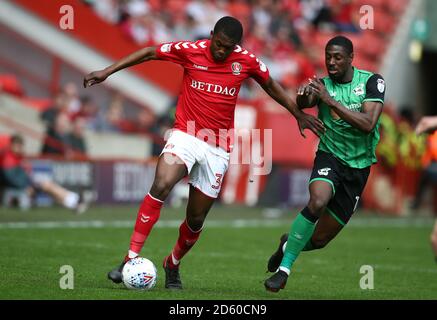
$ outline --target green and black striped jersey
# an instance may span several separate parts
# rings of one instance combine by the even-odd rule
[[[318,117],[322,120],[325,126],[326,130],[325,134],[320,138],[318,149],[332,154],[338,159],[346,165],[353,168],[364,168],[376,163],[376,157],[375,150],[380,137],[378,128],[380,120],[370,133],[366,133],[354,127],[342,119],[326,104],[320,101],[318,105],[319,109]],[[334,99],[350,110],[357,112],[361,112],[363,103],[367,101],[377,101],[384,104],[385,84],[384,80],[381,75],[358,69],[354,67],[354,73],[352,81],[347,83],[339,83],[332,81],[329,76],[323,78],[322,80],[329,94]]]

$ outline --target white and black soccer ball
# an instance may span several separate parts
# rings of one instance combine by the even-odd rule
[[[141,257],[137,257],[130,260],[124,265],[122,272],[122,279],[125,286],[129,289],[146,290],[150,290],[154,288],[156,284],[157,280],[157,270],[153,262],[148,259]]]

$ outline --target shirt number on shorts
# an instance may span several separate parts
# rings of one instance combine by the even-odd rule
[[[215,175],[216,179],[216,185],[212,185],[212,188],[215,189],[220,189],[222,181],[223,174],[216,173]]]

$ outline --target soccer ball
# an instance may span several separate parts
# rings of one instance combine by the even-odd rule
[[[148,259],[141,257],[137,257],[130,260],[124,265],[122,272],[122,279],[124,284],[128,289],[149,290],[153,289],[155,287],[157,279],[157,270],[153,262]]]

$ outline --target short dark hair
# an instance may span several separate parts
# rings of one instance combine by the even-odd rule
[[[22,136],[18,134],[15,134],[10,137],[10,143],[13,144],[17,143],[18,144],[23,144],[24,142],[24,140]]]
[[[233,40],[237,43],[241,41],[243,33],[243,28],[241,22],[237,19],[233,17],[229,16],[225,16],[225,17],[220,18],[217,22],[214,27],[213,33],[216,34],[220,32],[221,32],[225,35]]]
[[[337,36],[335,37],[330,39],[327,43],[325,49],[326,50],[328,46],[330,46],[334,45],[343,47],[346,51],[349,54],[353,53],[353,44],[351,40],[344,36]]]

